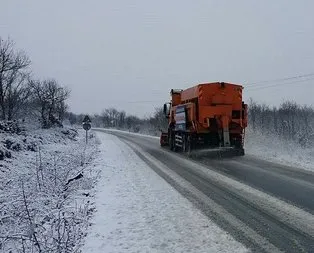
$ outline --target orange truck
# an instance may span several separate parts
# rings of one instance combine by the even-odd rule
[[[247,105],[243,102],[242,97],[243,86],[224,82],[216,82],[214,83],[205,83],[183,90],[171,89],[171,102],[164,104],[164,112],[168,120],[168,131],[161,134],[160,141],[161,146],[169,146],[171,150],[176,151],[180,150],[189,153],[193,150],[201,149],[205,148],[234,149],[238,155],[244,155],[244,141],[245,129],[247,126]]]

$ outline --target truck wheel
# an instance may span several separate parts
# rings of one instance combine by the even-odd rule
[[[190,135],[189,134],[186,138],[186,152],[189,157],[191,155],[192,147],[192,139]]]
[[[186,135],[183,135],[182,138],[182,150],[184,153],[187,152],[187,140]]]
[[[171,130],[170,135],[170,139],[169,140],[170,150],[171,150],[175,152],[177,148],[175,144],[175,135]]]
[[[175,135],[174,134],[173,143],[173,151],[176,152],[177,152],[178,148],[176,145]]]
[[[168,141],[170,150],[173,150],[173,134],[171,130],[172,129],[168,129]]]
[[[174,148],[173,143],[173,138],[171,136],[170,134],[169,141],[170,150],[173,150],[173,146]]]
[[[243,148],[240,148],[236,150],[236,155],[239,156],[244,156],[245,154],[245,152]]]

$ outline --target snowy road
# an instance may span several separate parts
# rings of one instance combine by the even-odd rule
[[[239,157],[231,159],[214,159],[200,158],[192,161],[178,154],[171,153],[159,147],[157,139],[125,133],[113,132],[123,141],[158,174],[170,184],[204,214],[239,241],[255,252],[277,252],[281,251],[292,252],[314,252],[314,178],[313,173],[295,169],[256,159],[252,157]]]
[[[228,234],[212,222],[203,214],[159,176],[127,146],[116,137],[108,134],[98,133],[101,143],[101,154],[96,164],[102,171],[96,190],[96,211],[82,251],[87,253],[134,252],[233,252],[248,252],[247,248],[236,241]]]

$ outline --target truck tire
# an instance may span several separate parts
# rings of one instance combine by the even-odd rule
[[[245,151],[244,148],[238,148],[240,149],[236,149],[236,155],[239,156],[244,156],[245,155]]]
[[[182,150],[185,154],[187,151],[187,136],[185,135],[183,135],[182,140]]]
[[[189,135],[187,135],[186,138],[186,152],[188,156],[191,156],[192,146],[192,137]]]
[[[178,146],[177,148],[176,143],[175,134],[172,136],[174,136],[173,139],[173,151],[176,152],[178,151]]]
[[[174,144],[172,136],[170,134],[169,140],[169,144],[170,150],[173,150],[174,146]]]
[[[174,131],[170,131],[169,136],[169,142],[170,150],[175,151],[176,151],[175,138],[175,133],[172,132]]]

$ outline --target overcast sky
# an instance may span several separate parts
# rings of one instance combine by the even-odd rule
[[[303,104],[314,104],[314,75],[288,80],[288,84],[280,85],[279,81],[258,84],[255,88],[249,88],[247,83],[284,78],[314,73],[314,1],[263,0],[212,1],[208,0],[133,0],[89,0],[56,0],[52,1],[34,0],[0,0],[0,36],[6,38],[10,36],[16,43],[16,47],[25,50],[32,60],[32,69],[36,78],[55,78],[62,84],[68,86],[72,91],[69,103],[71,110],[75,112],[93,113],[100,112],[105,108],[113,106],[141,116],[150,114],[156,106],[160,106],[169,99],[169,89],[174,88],[186,88],[200,82],[225,81],[242,84],[246,87],[244,94],[246,99],[250,98],[276,105],[286,99],[292,99]]]

